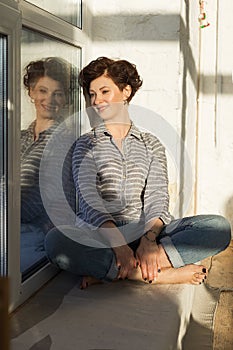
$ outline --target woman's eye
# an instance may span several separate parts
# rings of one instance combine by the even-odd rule
[[[40,93],[45,94],[47,91],[44,89],[40,89],[40,91],[39,89]]]
[[[103,90],[102,93],[105,94],[109,92],[109,90]]]
[[[64,96],[63,93],[55,93],[55,95],[54,93],[55,97],[63,98],[62,97]]]

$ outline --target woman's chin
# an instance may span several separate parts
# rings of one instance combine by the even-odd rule
[[[108,111],[104,111],[100,113],[98,113],[98,114],[103,121],[110,121],[116,118],[116,115],[112,113],[111,113]]]
[[[41,113],[40,117],[42,118],[40,119],[44,119],[55,120],[59,119],[59,115],[55,113],[51,113],[47,112],[48,113]]]

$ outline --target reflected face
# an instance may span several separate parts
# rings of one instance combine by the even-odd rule
[[[115,117],[122,109],[124,105],[124,101],[127,101],[128,93],[126,88],[121,91],[111,78],[102,75],[90,83],[89,96],[90,94],[91,104],[95,109],[102,119],[107,119]]]
[[[49,77],[46,76],[39,79],[35,85],[35,86],[30,88],[30,96],[34,101],[35,106],[37,115],[37,118],[56,119],[60,111],[64,106],[66,102],[65,92],[61,83]]]

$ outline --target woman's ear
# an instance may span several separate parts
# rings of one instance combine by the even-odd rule
[[[29,87],[29,89],[28,94],[31,99],[35,98],[34,97],[34,92],[32,87]]]
[[[126,99],[127,101],[130,96],[132,92],[132,87],[130,85],[126,85],[123,90],[123,94],[125,99]]]
[[[32,103],[34,103],[34,92],[32,87],[30,87],[28,91],[28,94]]]

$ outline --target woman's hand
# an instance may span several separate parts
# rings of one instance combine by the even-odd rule
[[[158,277],[158,272],[161,268],[159,258],[159,249],[157,244],[158,243],[149,241],[143,236],[142,236],[139,247],[138,248],[136,252],[136,257],[140,267],[143,279],[149,281],[150,283]]]
[[[125,246],[114,247],[113,249],[115,253],[116,257],[116,263],[119,270],[118,276],[118,279],[124,279],[129,275],[131,274],[133,270],[137,267],[137,261],[134,256],[133,250],[127,245],[123,245]]]

